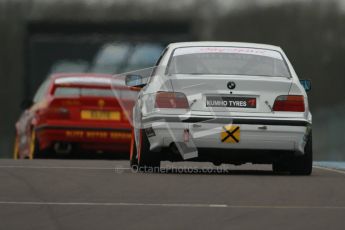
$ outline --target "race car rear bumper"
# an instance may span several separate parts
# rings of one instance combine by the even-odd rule
[[[186,152],[185,159],[196,157],[195,154],[189,154],[193,148],[197,151],[205,149],[224,150],[230,149],[235,150],[254,150],[258,152],[271,151],[279,151],[294,152],[297,154],[304,154],[304,149],[311,127],[311,122],[301,119],[285,119],[269,118],[227,117],[219,117],[215,118],[205,117],[189,117],[185,119],[171,116],[149,117],[143,119],[143,128],[145,129],[150,142],[152,151],[158,151],[163,148],[169,147],[173,144],[180,145],[180,150],[186,147],[190,150]],[[239,127],[238,142],[234,141],[222,141],[225,131],[224,127],[233,128]],[[228,151],[230,153],[235,151]]]
[[[78,144],[79,148],[86,149],[105,150],[109,151],[113,150],[122,151],[129,151],[131,138],[131,128],[102,128],[90,127],[68,126],[41,125],[35,129],[38,140],[40,145],[40,149],[45,149],[52,146],[55,143],[61,142],[62,143],[71,143]]]

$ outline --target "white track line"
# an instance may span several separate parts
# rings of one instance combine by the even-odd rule
[[[0,205],[11,205],[46,206],[129,206],[127,207],[134,206],[152,207],[183,208],[221,208],[244,209],[320,209],[341,210],[345,210],[345,206],[294,206],[272,205],[238,205],[216,204],[197,204],[189,203],[191,204],[185,203],[126,203],[122,202],[116,203],[106,203],[84,202],[26,202],[4,201],[0,201]]]
[[[31,205],[38,206],[42,205],[57,206],[146,206],[167,207],[184,207],[205,208],[224,208],[228,207],[227,205],[219,204],[195,204],[173,203],[126,203],[122,202],[116,203],[106,203],[84,202],[26,202],[6,201],[0,201],[0,205]]]
[[[34,169],[69,169],[88,170],[128,170],[132,168],[126,167],[89,167],[85,167],[67,166],[29,166],[11,165],[0,165],[0,168],[15,168]]]
[[[31,166],[13,165],[0,165],[0,169],[3,168],[10,168],[8,169],[14,168],[33,169],[67,169],[86,170],[113,170],[118,171],[133,170],[129,167],[88,167],[68,166]],[[321,166],[315,166],[314,164],[313,168],[337,173],[345,175],[345,171],[332,168],[325,167]]]
[[[345,175],[345,171],[332,168],[325,167],[321,166],[313,166],[314,168],[327,171],[333,172]]]

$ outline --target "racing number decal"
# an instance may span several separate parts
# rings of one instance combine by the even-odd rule
[[[222,127],[223,131],[222,131],[220,136],[221,140],[221,142],[226,143],[239,143],[240,139],[240,128],[239,126],[227,125]]]

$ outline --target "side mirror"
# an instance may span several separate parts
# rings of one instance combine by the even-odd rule
[[[33,105],[33,101],[30,99],[25,99],[21,102],[20,107],[22,110],[25,110],[29,108]]]
[[[146,82],[145,82],[143,77],[140,75],[128,74],[130,75],[126,75],[125,82],[127,86],[132,87],[142,88],[143,87],[146,85]]]
[[[302,79],[303,80],[300,80],[301,85],[303,86],[306,92],[310,91],[311,89],[311,81],[310,80],[306,80]]]

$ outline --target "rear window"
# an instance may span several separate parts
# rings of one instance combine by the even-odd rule
[[[261,49],[249,48],[223,47],[187,47],[185,48],[177,48],[173,53],[167,71],[169,75],[178,74],[219,75],[246,75],[257,76],[280,77],[290,77],[290,73],[282,56],[278,51]]]
[[[133,93],[127,90],[122,90],[116,89],[118,90],[106,89],[87,88],[71,87],[57,87],[54,92],[54,96],[60,97],[67,96],[78,96],[99,97],[115,97],[123,99],[129,99],[133,100]]]

